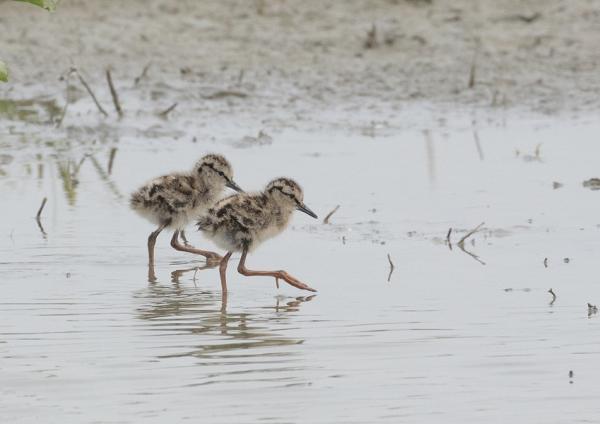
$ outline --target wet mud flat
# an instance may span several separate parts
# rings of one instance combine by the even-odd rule
[[[358,422],[432,421],[432,417],[473,422],[500,417],[519,421],[529,413],[544,422],[596,416],[595,391],[600,340],[596,335],[597,316],[589,313],[586,303],[596,304],[600,290],[594,277],[600,229],[595,211],[596,194],[581,182],[595,173],[596,125],[577,123],[561,126],[508,121],[505,127],[478,129],[479,149],[471,130],[406,131],[399,137],[326,132],[286,130],[274,133],[272,144],[241,148],[233,137],[215,126],[215,140],[199,145],[189,140],[150,139],[124,129],[117,139],[88,143],[84,136],[55,141],[34,134],[45,127],[28,123],[21,134],[1,136],[7,150],[0,182],[5,203],[1,228],[3,316],[0,332],[3,420],[34,423],[40,414],[56,421],[136,422],[141,417],[150,421],[200,419],[216,422],[271,420],[278,422],[325,422],[330,419]],[[277,291],[273,279],[241,278],[232,266],[229,277],[230,295],[222,298],[216,269],[195,271],[202,261],[169,249],[167,237],[158,238],[156,281],[147,281],[145,240],[151,228],[127,208],[127,194],[151,175],[191,165],[184,159],[217,149],[235,165],[236,178],[250,188],[259,188],[269,176],[285,173],[301,180],[313,208],[322,217],[339,205],[327,224],[297,216],[287,233],[265,245],[248,259],[255,268],[285,268],[320,290],[315,297],[286,286]],[[194,244],[212,247],[190,228],[187,235]],[[38,224],[34,218],[43,196],[49,198]],[[481,223],[486,222],[459,247],[458,242]],[[560,409],[536,408],[550,401]],[[449,227],[452,250],[446,242]],[[364,169],[365,161],[378,164]]]
[[[565,97],[561,88],[506,91],[508,101],[485,87],[487,60],[478,67],[474,87],[468,88],[471,61],[449,80],[432,78],[440,70],[421,62],[412,69],[431,69],[423,78],[432,83],[422,97],[407,98],[408,77],[378,75],[385,57],[424,43],[410,38],[451,12],[438,2],[382,2],[370,8],[371,18],[391,9],[423,19],[411,20],[407,35],[386,43],[389,21],[371,20],[355,24],[363,5],[352,1],[346,9],[331,3],[323,12],[329,21],[313,10],[317,2],[308,2],[305,10],[294,7],[290,2],[209,2],[206,11],[195,3],[151,2],[141,11],[138,2],[126,3],[121,21],[108,18],[117,4],[108,1],[105,11],[73,0],[49,19],[22,6],[0,4],[2,24],[14,32],[19,27],[12,18],[49,20],[28,31],[26,50],[38,54],[16,55],[16,36],[1,42],[16,73],[13,85],[0,87],[0,422],[594,422],[600,349],[597,314],[591,306],[600,302],[600,287],[596,278],[600,225],[592,178],[597,177],[598,134],[593,102],[583,107],[587,95]],[[291,175],[303,185],[306,202],[323,218],[340,205],[325,224],[297,214],[290,229],[249,256],[248,266],[287,270],[320,291],[314,296],[283,285],[278,291],[272,278],[243,278],[230,266],[228,297],[222,296],[216,269],[198,270],[200,259],[169,249],[168,236],[159,237],[157,247],[156,281],[147,281],[146,237],[153,228],[128,209],[127,195],[153,175],[189,168],[202,153],[222,152],[232,163],[238,183],[249,189],[259,189],[274,176]],[[561,52],[566,30],[542,36],[568,16],[583,16],[591,26],[596,18],[585,2],[532,2],[505,37],[541,36]],[[90,32],[63,35],[58,52],[66,56],[79,51],[76,65],[109,116],[102,115],[75,73],[60,81],[56,78],[72,65],[67,61],[48,74],[34,66],[47,42],[36,35],[78,16],[82,22],[104,16]],[[486,17],[484,31],[503,28],[496,17],[513,16],[509,1],[494,10],[489,3],[452,14],[443,28],[458,31],[472,21],[468,16]],[[154,44],[156,33],[115,44],[119,26],[140,14],[133,31],[152,17],[158,19],[167,41]],[[312,36],[296,32],[281,45],[258,43],[242,34],[269,40],[268,27],[324,26]],[[186,64],[170,67],[169,41],[182,16],[190,15],[177,39]],[[124,114],[119,119],[104,75],[109,64]],[[198,246],[213,247],[190,227],[187,238]],[[304,56],[279,57],[302,41]],[[377,46],[364,47],[374,21]],[[425,46],[438,52],[437,36],[425,36]],[[595,80],[583,72],[580,87],[594,87]],[[212,34],[213,43],[199,42],[194,34]],[[340,75],[329,70],[327,60],[338,60]],[[208,49],[204,55],[191,54],[194,45]],[[327,27],[333,16],[340,18],[337,30]],[[43,199],[48,198],[39,220],[34,219]],[[590,40],[577,32],[574,46]],[[462,88],[451,94],[453,77]]]

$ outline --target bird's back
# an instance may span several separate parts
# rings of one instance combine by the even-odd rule
[[[132,194],[130,200],[131,208],[152,222],[159,225],[165,224],[176,228],[180,228],[188,223],[202,207],[207,208],[211,205],[204,202],[202,196],[204,192],[193,177],[185,174],[170,174],[153,179]]]
[[[222,248],[229,250],[240,250],[247,245],[250,249],[260,238],[262,234],[273,224],[274,211],[266,196],[261,193],[254,194],[240,193],[223,199],[218,202],[210,209],[206,215],[198,220],[198,228]]]

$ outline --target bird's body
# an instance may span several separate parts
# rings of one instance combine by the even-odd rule
[[[159,226],[163,225],[167,228],[175,230],[183,230],[188,224],[208,210],[218,199],[224,187],[210,186],[188,174],[170,174],[153,179],[132,194],[130,204],[132,209],[152,223]]]
[[[251,252],[262,242],[279,234],[286,228],[290,220],[292,210],[284,210],[276,203],[270,200],[268,196],[263,193],[242,193],[238,195],[233,195],[219,201],[210,209],[209,213],[198,221],[199,229],[212,240],[218,246],[227,251],[242,251],[246,246]]]
[[[283,271],[248,271],[244,266],[246,254],[254,249],[264,241],[281,233],[288,225],[294,210],[300,210],[316,218],[315,214],[303,204],[303,192],[299,185],[292,180],[285,178],[279,178],[270,182],[262,193],[242,193],[230,196],[217,202],[197,223],[200,231],[220,247],[228,251],[221,264],[221,279],[223,290],[226,290],[225,269],[232,252],[242,251],[242,257],[238,271],[245,275],[267,275],[283,279],[295,287],[315,291]]]
[[[171,241],[172,247],[179,250],[202,255],[210,259],[221,259],[218,254],[179,244],[179,235],[189,223],[207,211],[218,199],[226,186],[241,192],[241,190],[233,181],[232,170],[228,161],[222,155],[208,154],[198,161],[190,173],[175,173],[166,175],[153,179],[131,194],[130,205],[134,211],[159,227],[149,235],[148,242],[149,264],[152,268],[154,261],[154,246],[159,233],[166,228],[175,230]]]

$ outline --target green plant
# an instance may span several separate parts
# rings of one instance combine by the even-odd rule
[[[52,12],[55,10],[60,0],[15,0],[32,4],[38,6]]]

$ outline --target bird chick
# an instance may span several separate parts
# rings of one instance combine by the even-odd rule
[[[229,259],[233,252],[241,251],[242,255],[238,267],[238,272],[247,276],[273,276],[276,280],[277,286],[280,278],[296,288],[312,291],[316,291],[283,270],[275,271],[255,271],[245,268],[245,261],[248,252],[253,250],[264,241],[281,233],[288,225],[294,210],[299,210],[314,218],[318,216],[303,203],[303,192],[300,186],[293,180],[286,178],[277,178],[269,183],[264,191],[252,194],[244,193],[233,195],[219,201],[210,209],[207,214],[198,220],[197,224],[200,231],[217,245],[227,251],[220,263],[220,271],[221,283],[223,292],[227,292],[226,277],[226,270]]]
[[[220,260],[221,256],[214,252],[206,251],[189,246],[180,244],[179,237],[186,225],[213,206],[226,186],[242,193],[240,188],[233,180],[233,172],[230,164],[223,156],[215,154],[208,154],[200,159],[190,173],[173,173],[153,179],[131,194],[130,205],[132,209],[158,227],[148,238],[148,246],[149,266],[154,267],[154,247],[159,233],[166,228],[174,230],[170,245],[177,250],[201,255],[212,261]]]

